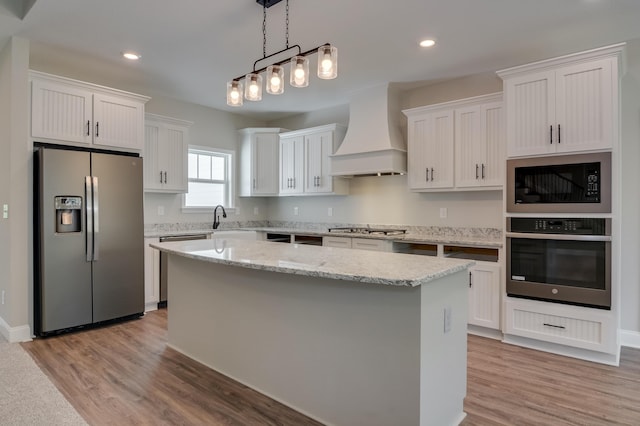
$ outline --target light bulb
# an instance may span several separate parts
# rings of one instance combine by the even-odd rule
[[[330,74],[333,64],[330,54],[325,54],[321,64],[323,72],[328,74],[329,72]]]
[[[231,98],[234,103],[237,102],[238,98],[239,98],[239,94],[237,88],[234,88],[230,94],[230,96]]]
[[[274,74],[271,79],[270,82],[272,89],[274,92],[278,91],[280,87],[281,81],[280,77],[276,74]]]
[[[252,81],[249,89],[252,96],[256,96],[258,92],[258,86],[256,82],[254,81]]]
[[[297,85],[302,85],[304,82],[305,76],[305,72],[301,65],[297,65],[295,70],[294,73],[294,81],[295,81]]]
[[[235,107],[242,106],[243,102],[242,95],[242,83],[234,80],[227,83],[227,105]]]

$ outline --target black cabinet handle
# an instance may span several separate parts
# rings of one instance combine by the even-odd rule
[[[543,323],[544,326],[560,329],[566,329],[566,327],[564,326],[555,325],[547,323]]]
[[[562,143],[561,142],[561,128],[559,124],[558,125],[558,144]]]
[[[473,272],[469,271],[469,288],[473,287],[472,286],[472,273]]]
[[[160,182],[162,185],[163,181],[163,173],[164,172],[160,171]]]
[[[479,172],[479,165],[477,164],[475,165],[476,169],[476,179],[480,178],[479,177],[478,170]]]
[[[482,175],[481,173],[482,179],[485,179],[485,166],[486,165],[482,164]]]
[[[434,178],[434,170],[435,169],[431,168],[431,179],[433,182]]]
[[[96,137],[99,137],[99,122],[96,122]]]
[[[553,142],[553,127],[554,126],[550,125],[550,144],[554,143]]]
[[[425,168],[426,176],[425,180],[428,182],[429,180],[429,169],[427,168]]]
[[[90,120],[88,120],[87,123],[87,136],[90,136]]]

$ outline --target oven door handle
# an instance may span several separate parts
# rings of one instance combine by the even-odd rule
[[[508,238],[538,239],[549,240],[581,241],[606,242],[611,242],[612,240],[611,236],[593,235],[582,235],[560,234],[546,234],[526,233],[508,232],[504,234]]]

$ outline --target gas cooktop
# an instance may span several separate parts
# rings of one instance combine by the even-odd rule
[[[356,234],[367,234],[390,235],[398,235],[406,233],[406,229],[375,228],[365,227],[338,227],[334,228],[329,228],[328,231],[330,232]]]

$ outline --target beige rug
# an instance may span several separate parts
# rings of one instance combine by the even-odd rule
[[[83,425],[87,424],[71,405],[50,381],[18,343],[9,344],[0,335],[0,425],[22,426],[31,425]]]

